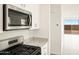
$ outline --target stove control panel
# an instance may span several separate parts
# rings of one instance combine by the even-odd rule
[[[9,45],[14,43],[18,42],[18,39],[13,40],[8,42]]]

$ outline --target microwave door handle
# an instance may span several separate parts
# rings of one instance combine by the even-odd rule
[[[30,27],[32,23],[32,16],[30,16]]]
[[[29,16],[29,28],[30,26],[30,14]]]
[[[29,15],[30,20],[29,23],[29,27],[30,27],[32,20],[31,16]]]

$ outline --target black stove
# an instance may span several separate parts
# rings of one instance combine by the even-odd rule
[[[5,49],[1,51],[0,50],[0,55],[41,55],[41,48],[36,46],[26,45],[22,44],[18,44],[18,45],[13,46],[9,48]]]
[[[5,40],[1,41],[0,40],[1,45],[5,45],[6,44],[6,46],[0,46],[0,55],[41,55],[41,48],[37,46],[27,45],[23,44],[24,40],[23,42],[24,39],[23,38],[25,37],[21,36],[17,36],[15,37],[9,38]],[[1,43],[4,42],[5,44]],[[4,48],[5,48],[5,49],[4,50]]]

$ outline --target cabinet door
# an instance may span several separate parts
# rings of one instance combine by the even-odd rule
[[[17,7],[20,7],[21,9],[20,4],[10,4]]]
[[[3,12],[2,14],[3,11],[2,4],[0,4],[0,33],[2,33],[3,29],[3,20],[2,22],[3,18]]]
[[[26,5],[24,4],[10,4],[12,5],[20,8],[25,10]]]
[[[47,51],[48,53],[47,48],[47,42],[41,49],[42,56],[43,55],[47,55]]]
[[[30,4],[26,5],[26,10],[31,12],[32,14],[32,26],[31,30],[35,29],[39,29],[40,26],[38,25],[40,24],[39,19],[39,15],[40,17],[39,12],[39,5],[35,4]]]

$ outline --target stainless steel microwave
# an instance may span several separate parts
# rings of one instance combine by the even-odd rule
[[[10,30],[23,29],[29,29],[32,25],[32,13],[23,9],[17,7],[9,4],[4,4],[3,7],[3,30],[5,31],[6,30]]]

